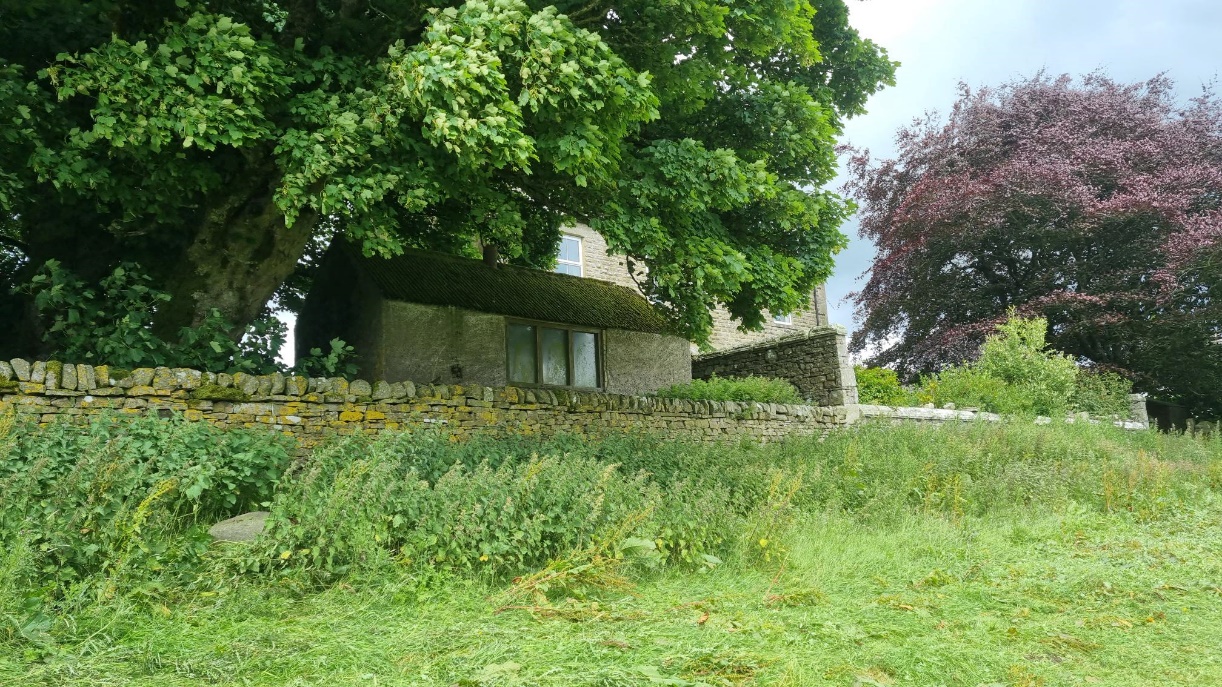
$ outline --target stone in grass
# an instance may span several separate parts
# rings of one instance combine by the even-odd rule
[[[215,524],[209,529],[209,534],[213,539],[218,541],[241,542],[254,540],[263,532],[269,512],[265,511],[255,511],[242,514]]]

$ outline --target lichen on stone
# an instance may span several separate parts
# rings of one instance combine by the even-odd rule
[[[191,391],[190,398],[197,400],[209,400],[232,401],[241,402],[250,400],[251,396],[239,388],[225,387],[215,384],[205,384]]]

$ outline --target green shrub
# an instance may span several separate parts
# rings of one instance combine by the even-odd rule
[[[924,379],[916,395],[918,403],[955,404],[960,407],[976,407],[1003,414],[1060,416],[1072,409],[1103,417],[1128,417],[1131,383],[1121,375],[1078,368],[1071,358],[1048,349],[1045,343],[1047,321],[1041,318],[1026,319],[1012,315],[1007,322],[998,326],[998,334],[988,337],[976,362],[950,368]],[[859,371],[859,390],[863,387]]]
[[[298,374],[309,377],[353,377],[357,372],[357,366],[354,361],[355,355],[354,347],[349,345],[341,339],[335,338],[329,341],[330,349],[325,354],[321,348],[311,348],[308,355],[299,358],[293,370]]]
[[[997,327],[998,333],[987,338],[978,361],[948,369],[923,381],[918,397],[941,406],[951,402],[962,407],[979,407],[990,412],[1021,415],[1063,415],[1068,408],[1075,389],[1077,366],[1071,358],[1048,349],[1045,340],[1047,321],[1042,318],[1020,318],[1012,313],[1008,321]]]
[[[1002,395],[998,412],[1049,415],[1064,413],[1074,392],[1077,370],[1077,366],[1072,358],[1049,349],[1046,344],[1047,320],[1043,318],[1021,318],[1012,314],[1008,321],[998,326],[998,334],[987,338],[975,367],[984,376],[1002,381],[1006,385],[1008,393]]]
[[[1110,372],[1103,372],[1084,369],[1079,371],[1071,403],[1075,410],[1087,412],[1094,416],[1127,418],[1130,413],[1129,397],[1132,391],[1132,382],[1124,376]]]
[[[27,545],[35,557],[34,568],[63,583],[100,574],[111,576],[134,565],[146,571],[192,566],[206,543],[206,535],[185,535],[184,528],[195,522],[210,522],[258,507],[272,497],[274,486],[289,459],[291,441],[270,432],[224,431],[208,424],[148,417],[102,417],[83,428],[62,422],[39,428],[13,423],[11,416],[0,429],[0,548]]]
[[[168,366],[219,372],[244,372],[252,375],[291,371],[276,359],[286,340],[287,326],[271,313],[266,313],[242,330],[238,330],[213,308],[198,325],[180,328],[177,338],[163,338],[152,330],[154,314],[172,300],[170,295],[151,286],[151,280],[137,264],[122,263],[94,287],[85,283],[55,260],[50,260],[21,288],[32,296],[44,324],[44,342],[54,355],[63,360],[115,366],[116,375],[121,368]],[[298,361],[295,371],[306,376],[350,376],[356,373],[353,347],[335,338],[326,353],[316,347]]]
[[[661,397],[700,400],[796,404],[805,402],[796,388],[786,380],[751,375],[739,378],[725,378],[714,375],[708,380],[694,380],[689,383],[671,386],[658,391],[657,395]]]
[[[172,299],[170,295],[153,287],[149,276],[137,264],[123,263],[93,286],[85,283],[55,260],[49,260],[22,289],[31,295],[44,324],[44,342],[56,357],[66,361],[113,365],[125,368],[164,366],[181,367],[220,372],[245,372],[253,374],[269,374],[279,369],[275,358],[285,341],[286,326],[269,314],[254,322],[244,331],[238,331],[214,308],[200,324],[180,329],[177,339],[167,340],[154,333],[152,326],[155,313]]]
[[[896,406],[909,405],[915,400],[909,392],[903,388],[895,371],[885,368],[855,366],[855,375],[857,383],[859,402],[866,404]]]

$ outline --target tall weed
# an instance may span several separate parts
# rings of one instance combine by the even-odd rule
[[[747,564],[772,566],[785,554],[787,535],[799,515],[835,510],[867,522],[927,514],[956,521],[1014,509],[1090,509],[1143,519],[1160,518],[1222,488],[1222,441],[1078,424],[985,423],[941,426],[862,426],[831,433],[825,440],[799,439],[763,446],[751,443],[705,445],[646,435],[623,435],[590,442],[570,435],[546,439],[474,440],[455,444],[433,432],[337,437],[289,464],[291,445],[268,433],[216,430],[202,424],[144,418],[109,418],[87,427],[0,425],[0,545],[9,556],[3,563],[42,599],[133,594],[154,598],[175,586],[215,577],[218,564],[231,576],[276,575],[308,586],[373,574],[391,565],[420,572],[507,578],[545,569],[577,569],[583,551],[649,563],[699,567],[737,559]],[[209,545],[205,524],[256,507],[271,510],[267,529],[254,544]],[[15,597],[3,599],[9,607],[25,603]]]
[[[206,545],[206,538],[185,533],[196,522],[209,522],[250,509],[271,498],[277,478],[289,459],[290,444],[282,437],[260,432],[227,432],[204,424],[144,417],[134,418],[102,417],[84,428],[63,423],[40,428],[29,425],[10,427],[0,445],[0,546],[28,546],[36,552],[34,564],[40,575],[57,581],[58,588],[99,575],[115,577],[122,571],[157,572],[172,566],[191,570]],[[114,592],[113,582],[104,588]]]
[[[644,471],[627,471],[594,455],[546,453],[488,455],[489,445],[456,449],[440,435],[424,432],[373,439],[344,438],[322,448],[286,474],[271,507],[271,517],[262,542],[248,561],[251,568],[306,572],[322,581],[347,573],[355,567],[390,561],[496,574],[521,572],[587,546],[594,537],[639,512],[651,513],[630,535],[655,541],[663,554],[680,561],[695,561],[722,543],[724,525],[733,521],[732,500],[721,490],[694,485],[665,490]]]

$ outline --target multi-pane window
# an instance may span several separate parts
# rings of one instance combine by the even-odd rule
[[[773,318],[774,323],[784,325],[793,325],[793,318],[792,314],[787,314],[783,315],[774,315]]]
[[[509,323],[507,332],[508,358],[508,377],[511,384],[535,384],[581,388],[599,388],[599,338],[596,332],[533,324]]]
[[[554,271],[560,273],[583,277],[582,252],[582,238],[563,234],[557,257],[557,263]]]

